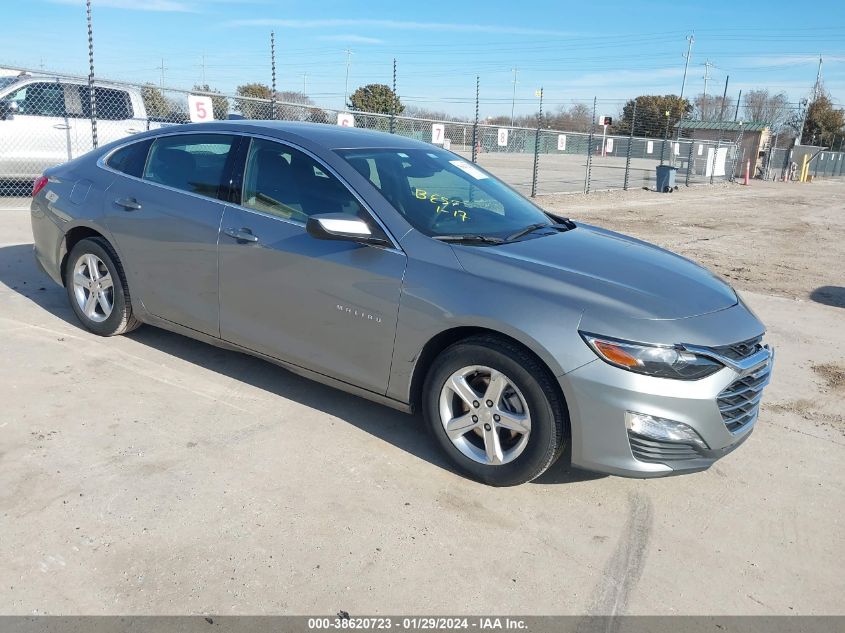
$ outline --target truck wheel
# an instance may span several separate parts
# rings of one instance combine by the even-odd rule
[[[133,317],[128,288],[122,266],[119,259],[110,244],[104,239],[95,237],[81,240],[73,248],[68,256],[65,274],[65,285],[72,309],[84,327],[90,331],[101,336],[111,336],[126,333],[139,327],[141,323]]]
[[[534,356],[512,342],[492,336],[478,336],[455,344],[443,351],[432,364],[423,387],[423,410],[429,429],[454,464],[472,478],[492,486],[511,486],[531,481],[548,469],[561,453],[568,424],[566,409],[549,372]]]

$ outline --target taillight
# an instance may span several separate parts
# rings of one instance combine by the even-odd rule
[[[36,179],[33,184],[32,193],[32,197],[34,197],[45,187],[48,182],[48,178],[42,175]]]

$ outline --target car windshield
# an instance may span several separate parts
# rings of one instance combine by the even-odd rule
[[[377,187],[385,198],[417,229],[430,236],[465,236],[505,238],[531,225],[551,223],[548,217],[535,205],[474,164],[453,153],[438,149],[373,149],[336,150],[346,161]]]

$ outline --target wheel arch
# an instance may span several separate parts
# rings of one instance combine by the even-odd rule
[[[515,337],[495,329],[481,326],[457,326],[442,331],[428,340],[418,355],[413,370],[410,385],[409,401],[414,409],[421,407],[423,386],[430,367],[439,354],[453,344],[472,337],[485,335],[501,339],[519,347],[534,358],[547,371],[552,383],[563,406],[567,409],[564,413],[568,414],[568,405],[563,391],[549,362],[523,341]]]
[[[106,241],[114,248],[113,244],[103,232],[91,226],[83,224],[79,224],[66,231],[59,247],[59,252],[60,272],[63,285],[65,281],[68,256],[76,244],[87,238],[98,237]]]

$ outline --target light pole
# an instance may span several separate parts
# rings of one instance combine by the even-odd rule
[[[515,99],[517,80],[518,68],[515,67],[511,69],[513,73],[513,85],[512,102],[511,123],[511,127],[514,127],[515,121]]]
[[[685,59],[685,63],[682,84],[680,95],[680,99],[682,102],[684,94],[687,75],[688,67],[691,56],[691,50],[695,40],[694,35],[690,35],[686,38],[688,42],[688,49],[686,54],[684,55]]]
[[[346,49],[345,52],[347,57],[346,64],[345,92],[344,95],[344,108],[347,108],[348,90],[348,83],[351,60],[352,51],[350,49]]]

